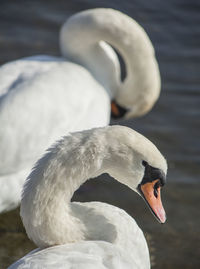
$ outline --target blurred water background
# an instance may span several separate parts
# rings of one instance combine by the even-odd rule
[[[167,159],[169,164],[168,183],[163,192],[163,199],[168,217],[168,222],[161,226],[155,221],[141,199],[135,195],[125,187],[111,180],[105,175],[99,180],[90,181],[74,195],[74,199],[81,201],[98,200],[108,202],[124,209],[134,217],[145,233],[151,251],[152,268],[173,269],[179,269],[200,268],[200,219],[199,208],[200,200],[199,196],[200,178],[200,62],[200,2],[196,0],[170,0],[166,1],[154,0],[127,0],[121,1],[115,0],[103,1],[93,0],[36,0],[32,1],[26,0],[0,0],[0,64],[22,57],[39,54],[60,55],[58,41],[59,29],[63,22],[71,15],[81,10],[98,7],[109,7],[117,9],[132,17],[142,25],[148,34],[154,46],[160,69],[162,81],[162,92],[159,100],[151,112],[142,118],[125,121],[111,122],[129,126],[142,133],[155,143]],[[35,247],[27,238],[24,232],[17,210],[0,215],[0,268],[4,268],[22,256]]]

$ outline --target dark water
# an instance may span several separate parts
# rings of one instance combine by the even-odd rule
[[[153,110],[147,115],[138,119],[120,122],[122,124],[130,126],[142,133],[153,141],[168,159],[169,167],[168,186],[163,194],[168,214],[168,223],[162,227],[158,225],[146,210],[142,201],[134,196],[125,188],[111,181],[108,185],[109,192],[103,186],[102,181],[95,184],[90,183],[80,192],[75,197],[80,200],[97,200],[106,201],[125,209],[134,216],[145,232],[149,243],[153,261],[153,268],[171,269],[180,268],[200,268],[200,235],[199,231],[200,223],[199,207],[200,167],[200,37],[200,0],[170,0],[166,1],[154,0],[126,0],[122,1],[114,0],[106,1],[82,0],[66,1],[68,0],[28,1],[0,0],[0,64],[22,57],[37,54],[59,55],[58,40],[58,33],[61,25],[71,14],[88,8],[101,7],[110,7],[118,9],[136,19],[145,29],[153,42],[160,68],[162,81],[162,92],[159,100]],[[34,247],[26,238],[18,216],[18,210],[0,216],[0,268],[4,268],[9,264],[25,254]],[[95,190],[90,193],[85,191],[95,186]]]

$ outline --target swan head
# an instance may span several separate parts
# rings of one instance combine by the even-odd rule
[[[114,139],[110,139],[108,149],[109,153],[113,157],[107,159],[108,171],[109,174],[116,179],[138,193],[145,201],[153,214],[160,223],[164,223],[166,220],[166,216],[161,200],[161,188],[166,184],[167,165],[166,160],[154,144],[142,135],[127,127],[117,126],[112,126],[111,131],[111,138],[114,134]]]
[[[154,67],[152,73],[156,73],[152,78],[147,81],[143,81],[141,84],[142,77],[140,81],[137,80],[133,83],[129,83],[125,82],[121,84],[121,88],[117,92],[117,94],[111,103],[111,114],[113,119],[125,118],[126,119],[140,117],[148,113],[153,107],[158,99],[159,95],[160,95],[161,83],[160,79],[159,70]],[[149,82],[151,79],[151,83]],[[155,65],[156,67],[156,62]]]
[[[124,14],[116,10],[102,8],[98,8],[80,12],[70,17],[62,27],[60,34],[60,44],[62,55],[69,60],[81,65],[86,68],[105,89],[108,93],[111,99],[115,99],[116,103],[128,111],[120,110],[116,113],[112,110],[113,116],[129,118],[142,116],[152,109],[160,94],[160,76],[159,69],[152,44],[148,36],[144,30],[136,21]],[[125,79],[121,82],[120,75],[120,64],[116,52],[120,55],[124,62],[126,73]],[[121,115],[120,111],[124,112]]]

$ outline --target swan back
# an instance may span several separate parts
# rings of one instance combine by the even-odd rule
[[[33,165],[42,153],[49,146],[62,135],[72,131],[76,131],[98,127],[107,125],[110,120],[110,99],[104,88],[95,79],[88,70],[77,64],[66,61],[62,58],[47,56],[33,56],[5,64],[0,69],[0,153],[0,212],[13,209],[19,205],[23,183],[25,179],[28,175]]]
[[[109,243],[101,241],[88,241],[86,242],[73,243],[65,245],[56,246],[41,250],[38,249],[31,252],[19,260],[15,263],[8,267],[8,269],[25,269],[29,268],[33,269],[44,268],[53,269],[57,268],[62,269],[67,269],[71,268],[80,269],[131,269],[147,269],[151,267],[141,262],[139,265],[133,260],[129,256],[126,252],[119,248]],[[144,254],[143,257],[144,260]]]

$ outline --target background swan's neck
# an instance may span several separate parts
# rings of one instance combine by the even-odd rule
[[[39,247],[43,247],[72,242],[80,241],[85,239],[85,228],[83,223],[73,215],[71,208],[70,201],[73,194],[76,189],[89,178],[97,176],[101,173],[102,161],[102,155],[98,154],[103,151],[102,147],[94,137],[93,140],[87,140],[88,134],[86,131],[81,133],[76,133],[76,135],[66,137],[56,145],[36,164],[36,168],[32,171],[23,191],[23,196],[21,206],[21,216],[28,235]]]
[[[129,116],[138,116],[143,114],[151,108],[157,99],[160,91],[160,79],[158,67],[154,55],[154,50],[148,37],[142,28],[134,20],[118,11],[110,9],[94,9],[79,13],[73,16],[66,22],[62,28],[60,37],[62,54],[69,59],[83,65],[105,86],[113,99],[114,96],[118,103],[128,108],[133,108]],[[119,63],[116,54],[108,44],[100,42],[103,40],[110,44],[119,51],[123,58],[126,66],[127,76],[123,83],[120,82],[120,74]]]
[[[60,35],[60,45],[62,54],[68,59],[74,62],[82,65],[91,72],[91,73],[96,79],[106,90],[110,96],[110,98],[114,98],[120,86],[120,66],[118,58],[115,52],[111,46],[105,42],[105,30],[107,29],[102,28],[94,16],[94,14],[89,11],[85,11],[87,12],[79,13],[71,17],[62,27]]]

